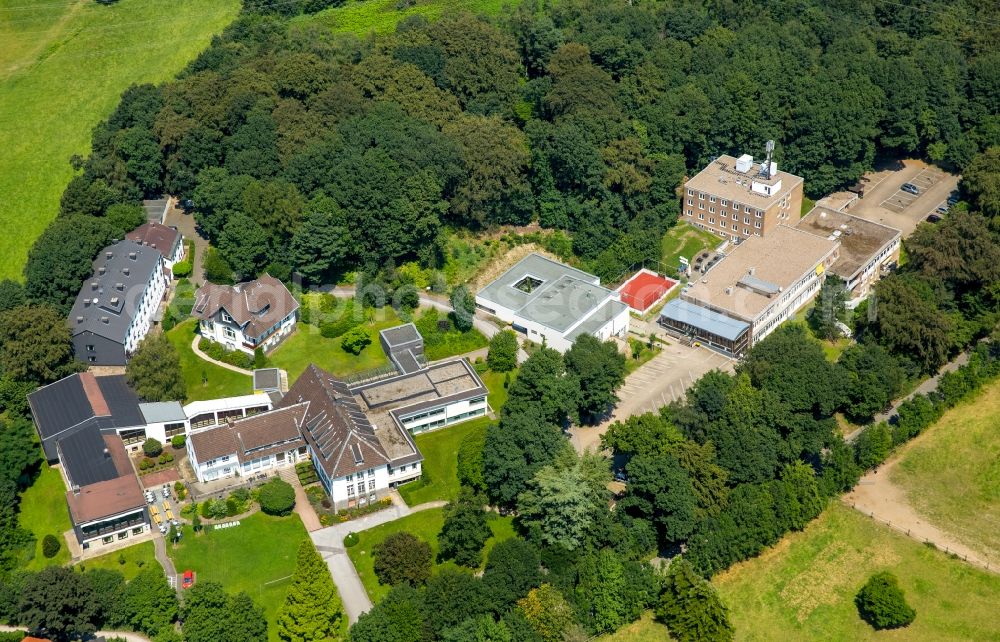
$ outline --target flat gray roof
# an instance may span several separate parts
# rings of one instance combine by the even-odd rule
[[[900,230],[854,216],[848,213],[820,206],[815,207],[797,223],[796,228],[821,237],[834,238],[840,242],[839,258],[830,267],[830,271],[847,280],[851,279],[871,261],[882,249],[901,236]]]
[[[186,421],[187,418],[180,401],[167,401],[165,402],[158,402],[140,403],[139,408],[147,424],[154,423],[161,423],[177,421]]]
[[[567,265],[555,261],[533,252],[525,257],[477,293],[477,297],[494,303],[500,306],[515,310],[521,309],[540,294],[548,285],[566,276],[572,277],[585,282],[598,283],[597,277]],[[529,292],[514,287],[525,278],[529,276],[542,282]]]
[[[280,374],[278,368],[254,369],[252,377],[254,390],[276,390],[280,388]]]
[[[423,339],[413,323],[407,323],[405,324],[381,330],[380,332],[386,343],[390,348]]]
[[[740,336],[751,326],[747,323],[678,298],[667,303],[660,313],[662,317],[699,328],[708,333],[733,341]]]
[[[610,300],[603,305],[586,320],[574,329],[567,338],[572,341],[582,334],[592,334],[597,331],[606,324],[624,311],[629,308],[626,304],[617,300]]]
[[[559,332],[564,332],[575,323],[589,314],[604,302],[611,295],[611,291],[606,288],[581,280],[569,275],[564,275],[555,281],[540,288],[537,295],[517,312],[520,316],[553,329]]]

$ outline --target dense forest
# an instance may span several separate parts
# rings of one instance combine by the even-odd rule
[[[784,169],[805,176],[807,193],[815,197],[856,181],[877,157],[920,156],[961,171],[978,151],[1000,142],[1000,31],[987,2],[917,3],[862,0],[834,5],[800,0],[612,3],[574,0],[549,6],[528,2],[493,19],[458,13],[430,22],[418,17],[405,19],[393,34],[367,37],[333,36],[308,20],[277,15],[297,3],[255,2],[174,82],[128,89],[114,113],[95,129],[90,158],[73,160],[80,171],[63,196],[60,217],[37,242],[25,272],[30,293],[57,306],[67,307],[97,247],[119,231],[99,223],[110,205],[168,193],[190,201],[199,224],[228,265],[213,271],[251,277],[264,270],[285,278],[294,270],[314,284],[356,269],[372,270],[413,259],[430,268],[443,262],[443,229],[480,229],[533,222],[571,232],[574,255],[600,276],[611,279],[640,261],[659,259],[658,237],[676,220],[678,182],[721,153],[761,153],[765,140],[777,140],[776,158]],[[85,242],[64,248],[68,229]]]
[[[564,427],[599,420],[625,376],[621,357],[597,341],[580,341],[566,356],[541,348],[520,368],[498,423],[460,447],[459,467],[464,494],[445,511],[445,557],[477,569],[484,538],[482,504],[517,513],[518,536],[490,550],[481,576],[459,570],[406,578],[350,631],[354,642],[402,640],[565,640],[611,631],[653,607],[680,640],[687,628],[724,640],[732,637],[725,610],[704,578],[752,556],[818,515],[828,499],[852,487],[860,475],[1000,371],[1000,30],[990,2],[849,1],[830,6],[815,0],[524,4],[491,20],[466,14],[404,21],[393,34],[362,39],[331,35],[302,18],[278,14],[297,3],[257,0],[175,82],[130,88],[110,118],[95,129],[91,156],[72,160],[79,173],[66,190],[59,216],[36,243],[25,271],[26,283],[0,282],[0,619],[11,621],[55,580],[72,584],[83,574],[17,574],[35,544],[18,522],[18,499],[41,466],[24,394],[75,370],[64,315],[100,248],[140,221],[139,200],[166,192],[191,201],[191,212],[219,252],[212,273],[222,278],[298,272],[310,283],[412,261],[433,269],[446,259],[443,238],[452,230],[483,231],[531,222],[568,232],[577,261],[607,278],[638,261],[659,258],[659,236],[677,219],[679,182],[716,154],[759,151],[766,139],[775,139],[781,167],[803,175],[813,197],[854,181],[879,157],[920,156],[963,174],[963,202],[936,225],[922,224],[905,243],[907,260],[850,319],[859,340],[832,363],[801,325],[783,327],[753,349],[732,375],[713,371],[694,384],[683,401],[613,426],[604,439],[630,483],[610,509],[608,460],[568,449]],[[839,412],[863,426],[910,386],[964,349],[972,352],[968,365],[941,378],[938,390],[903,403],[894,422],[871,425],[850,445],[841,438],[834,415]],[[666,573],[655,572],[648,559],[678,555]]]

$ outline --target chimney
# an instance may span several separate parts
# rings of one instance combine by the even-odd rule
[[[106,446],[103,450],[103,453],[106,459],[110,457],[110,452],[108,448]]]
[[[132,260],[136,260],[137,258],[137,253],[135,252],[130,252],[129,255],[129,259]]]
[[[97,281],[92,281],[91,284],[91,289],[93,290],[97,290],[99,285]]]
[[[108,251],[105,253],[106,259],[110,259],[113,258],[113,253],[112,251]]]
[[[126,267],[124,268],[123,269],[123,273],[125,276],[129,276],[130,272],[130,268]]]
[[[84,317],[82,316],[77,316],[77,323],[81,323],[84,321]]]
[[[106,268],[105,266],[101,266],[99,269],[99,273],[100,275],[104,275],[106,272]]]
[[[101,320],[104,324],[109,324],[110,320],[109,317],[105,316],[103,316],[102,315]]]
[[[74,495],[74,496],[78,496],[80,493],[80,486],[75,484],[73,485],[72,486],[72,491]]]

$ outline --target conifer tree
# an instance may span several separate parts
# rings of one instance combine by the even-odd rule
[[[660,605],[656,611],[657,617],[667,625],[673,637],[682,642],[728,642],[733,640],[734,632],[728,618],[728,610],[711,584],[696,573],[691,565],[684,558],[675,558],[671,563],[666,573],[666,579]]]
[[[339,639],[340,621],[342,614],[342,606],[325,563],[310,541],[305,539],[299,547],[297,565],[288,594],[277,616],[277,631],[280,639],[287,642],[313,642]]]

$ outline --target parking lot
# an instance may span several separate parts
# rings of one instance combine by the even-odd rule
[[[912,233],[916,226],[939,207],[946,206],[948,196],[956,190],[960,177],[952,175],[918,160],[905,160],[886,166],[866,175],[865,196],[851,205],[847,211],[854,215],[900,229],[904,237]],[[900,188],[908,182],[917,188],[919,194],[912,194]]]
[[[707,348],[683,346],[668,338],[669,344],[664,347],[661,353],[628,376],[618,395],[620,400],[609,419],[597,427],[575,427],[570,429],[571,441],[579,453],[588,449],[595,450],[600,447],[600,437],[614,421],[624,420],[629,416],[658,411],[660,407],[683,398],[687,389],[704,374],[713,369],[732,371],[734,364],[732,360]],[[658,332],[662,337],[662,328]]]

